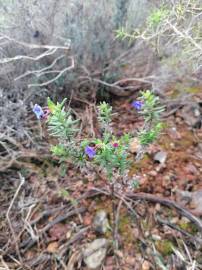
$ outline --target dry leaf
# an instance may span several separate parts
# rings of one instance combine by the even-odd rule
[[[59,223],[55,225],[49,230],[49,234],[52,240],[56,240],[58,239],[65,238],[65,237],[67,230],[67,225],[61,224],[63,223]]]
[[[92,219],[91,215],[87,214],[83,217],[83,224],[86,226],[88,226],[92,224]]]
[[[56,242],[53,242],[49,243],[48,248],[47,246],[47,251],[50,253],[56,253],[58,250],[58,246],[59,248],[58,242],[54,241]]]

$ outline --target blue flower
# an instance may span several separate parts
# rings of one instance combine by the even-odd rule
[[[44,114],[44,112],[41,107],[40,105],[36,104],[35,103],[33,110],[33,111],[35,114],[37,118],[38,119],[39,119],[43,118]]]
[[[88,155],[89,158],[93,158],[96,154],[96,152],[94,148],[90,146],[86,146],[85,149],[85,154]]]
[[[134,101],[133,100],[132,105],[136,110],[141,110],[141,109],[143,105],[144,104],[140,101]]]

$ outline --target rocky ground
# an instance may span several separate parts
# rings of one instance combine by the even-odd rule
[[[40,161],[35,158],[26,166],[17,171],[13,169],[2,174],[1,200],[0,237],[0,269],[91,269],[119,270],[180,269],[202,269],[202,149],[202,89],[197,89],[191,98],[178,102],[178,106],[173,106],[172,98],[177,94],[172,90],[169,94],[170,100],[167,104],[168,108],[164,116],[165,129],[159,140],[151,147],[147,151],[142,160],[135,162],[135,139],[131,145],[131,153],[132,167],[129,173],[129,178],[123,179],[117,183],[114,201],[115,211],[114,210],[109,185],[104,176],[89,170],[81,173],[70,166],[65,174],[59,177],[59,168],[57,160],[47,156]],[[118,136],[127,131],[135,131],[141,124],[141,120],[130,104],[134,97],[116,99],[112,104],[115,112],[113,126]],[[87,103],[86,111],[89,115],[90,108]],[[115,234],[115,244],[111,241]],[[93,115],[90,123],[93,128]]]

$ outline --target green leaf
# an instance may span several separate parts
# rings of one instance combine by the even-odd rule
[[[53,113],[56,107],[57,107],[55,103],[54,105],[54,103],[48,96],[47,101],[47,103],[48,107],[51,112],[52,113]]]

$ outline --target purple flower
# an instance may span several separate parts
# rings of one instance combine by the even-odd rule
[[[116,142],[114,144],[113,142],[113,147],[116,148],[120,145]]]
[[[44,112],[43,116],[41,117],[46,120],[47,120],[49,115],[50,115],[51,112],[50,112],[49,108],[45,108],[43,112]]]
[[[144,104],[140,101],[134,101],[133,100],[132,105],[136,110],[141,110],[141,109],[143,105]]]
[[[86,146],[85,149],[85,154],[88,155],[89,158],[93,158],[96,154],[96,152],[94,148],[90,146]]]
[[[33,111],[35,114],[37,118],[38,119],[39,119],[43,118],[44,114],[44,112],[41,107],[40,105],[36,104],[35,103],[33,110]]]

